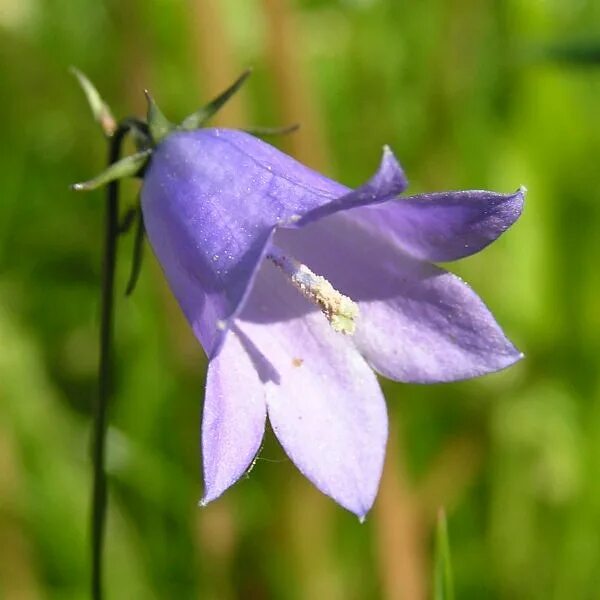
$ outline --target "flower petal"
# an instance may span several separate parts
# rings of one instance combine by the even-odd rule
[[[418,259],[436,262],[451,261],[471,255],[479,251],[496,239],[514,223],[521,214],[526,190],[521,188],[513,194],[501,194],[485,191],[462,191],[422,194],[366,208],[361,211],[361,218],[369,221],[382,232],[390,236],[408,253]]]
[[[324,276],[340,291],[358,302],[360,310],[354,341],[357,347],[375,369],[386,377],[404,382],[425,383],[452,381],[481,375],[507,367],[522,357],[506,337],[487,308],[471,288],[455,276],[435,266],[409,256],[393,241],[362,219],[363,209],[333,215],[297,231],[281,231],[276,234],[276,242],[316,272]]]
[[[404,175],[390,152],[386,150],[380,172],[365,186],[353,191],[313,171],[271,146],[243,132],[223,129],[203,129],[191,132],[178,132],[170,135],[156,148],[144,177],[142,192],[142,206],[149,239],[173,291],[194,331],[209,356],[217,352],[227,330],[244,300],[273,230],[277,227],[296,227],[304,215],[316,215],[320,207],[331,204],[330,212],[350,206],[389,199],[405,186]]]
[[[395,198],[407,188],[408,182],[403,170],[389,147],[384,145],[382,160],[378,171],[367,183],[339,198],[309,211],[297,224],[301,226],[339,211],[361,206],[376,206]]]
[[[387,417],[384,399],[375,375],[347,337],[332,330],[324,316],[303,298],[272,265],[266,264],[262,269],[238,323],[240,328],[268,358],[278,376],[264,381],[269,416],[274,432],[287,453],[303,474],[323,492],[362,518],[368,512],[375,498],[381,474],[387,437]]]
[[[248,470],[260,447],[264,432],[266,417],[266,407],[261,378],[262,370],[256,366],[252,356],[245,350],[243,337],[232,332],[227,336],[221,351],[209,364],[203,413],[202,432],[202,444],[205,493],[201,503],[206,504],[219,496]]]

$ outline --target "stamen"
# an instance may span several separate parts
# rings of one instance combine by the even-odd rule
[[[351,336],[355,331],[356,322],[359,312],[358,305],[350,298],[337,291],[328,280],[312,271],[308,267],[292,257],[286,256],[279,248],[272,246],[266,257],[283,271],[289,278],[295,287],[308,299],[317,305],[325,316],[334,330]]]

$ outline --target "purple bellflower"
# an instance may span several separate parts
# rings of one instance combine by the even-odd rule
[[[146,232],[172,290],[209,359],[202,427],[202,443],[205,490],[202,505],[217,498],[251,467],[261,446],[267,417],[278,440],[297,467],[316,487],[362,519],[374,502],[382,470],[387,436],[387,412],[376,373],[399,382],[422,383],[451,382],[501,370],[523,357],[508,340],[480,298],[462,280],[433,263],[452,261],[477,253],[501,235],[521,214],[525,189],[507,195],[485,191],[458,191],[398,197],[408,187],[405,175],[389,148],[385,147],[379,171],[366,183],[354,191],[308,168],[258,138],[238,130],[199,128],[243,82],[247,73],[219,97],[176,127],[168,122],[149,97],[148,123],[136,122],[140,152],[116,163],[92,181],[74,185],[75,189],[91,189],[126,175],[143,174],[141,205]],[[90,102],[100,121],[106,109],[93,88]]]
[[[523,356],[508,340],[485,305],[464,281],[431,263],[454,260],[479,252],[508,228],[521,214],[524,190],[508,195],[482,191],[448,192],[397,198],[407,185],[405,175],[387,146],[378,172],[364,185],[354,191],[313,171],[268,144],[244,132],[225,129],[204,129],[170,134],[155,150],[142,187],[142,208],[149,239],[171,287],[209,359],[202,429],[205,493],[202,504],[217,498],[250,468],[260,448],[267,416],[281,445],[303,474],[327,495],[362,518],[373,504],[382,470],[387,434],[386,406],[375,372],[396,381],[424,383],[445,382],[478,376],[507,367]]]

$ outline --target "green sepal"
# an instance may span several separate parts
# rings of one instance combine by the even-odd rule
[[[246,132],[257,137],[266,137],[282,135],[287,135],[296,132],[300,128],[300,124],[296,123],[288,126],[274,127],[256,127],[245,129],[243,130]]]
[[[115,132],[118,126],[107,103],[102,98],[96,87],[92,83],[87,76],[78,69],[74,67],[70,67],[70,71],[77,79],[85,95],[95,120],[99,123],[104,133],[107,137],[111,137]]]
[[[250,75],[253,70],[247,69],[232,85],[206,105],[194,113],[184,119],[180,127],[185,130],[192,130],[197,129],[205,124],[239,89]]]
[[[151,136],[155,143],[159,143],[170,133],[175,129],[175,125],[169,121],[160,109],[148,91],[145,89],[145,95],[148,103],[147,116],[147,121]]]
[[[454,600],[453,578],[451,565],[449,540],[446,516],[444,510],[440,509],[438,516],[435,537],[434,589],[433,600]]]
[[[86,182],[76,183],[71,186],[72,189],[78,191],[87,191],[94,190],[104,185],[121,178],[137,175],[147,162],[153,150],[148,149],[126,157],[114,163],[96,177]]]

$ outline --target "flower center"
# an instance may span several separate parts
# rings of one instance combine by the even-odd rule
[[[327,319],[334,330],[347,335],[351,335],[355,332],[356,322],[359,312],[358,305],[350,298],[342,294],[334,288],[328,280],[321,276],[314,273],[311,269],[294,258],[286,255],[277,247],[272,245],[266,257],[288,277],[291,282],[305,297],[318,306]]]

